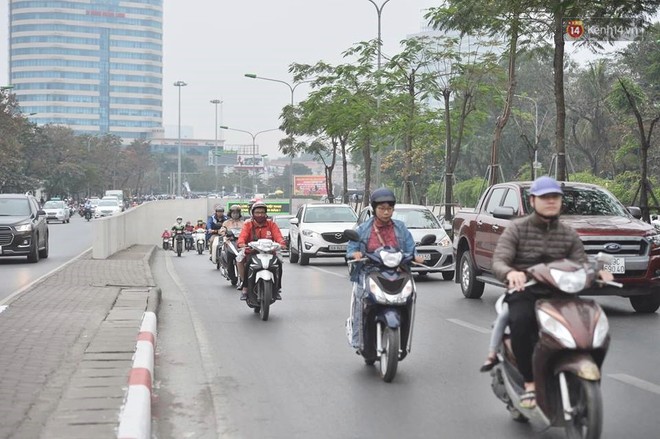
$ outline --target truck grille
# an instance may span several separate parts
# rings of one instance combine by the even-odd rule
[[[616,256],[640,256],[647,255],[649,251],[649,247],[648,243],[645,239],[638,237],[608,237],[586,236],[581,236],[587,255],[595,255],[602,252]]]

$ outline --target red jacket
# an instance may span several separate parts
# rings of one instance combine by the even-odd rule
[[[243,227],[237,241],[238,247],[243,247],[249,242],[255,241],[259,239],[270,239],[284,246],[285,242],[279,228],[275,222],[271,220],[266,220],[262,226],[258,226],[254,221],[247,221]]]

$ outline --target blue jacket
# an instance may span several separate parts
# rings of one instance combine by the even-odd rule
[[[347,252],[346,257],[352,260],[354,252],[359,251],[364,254],[367,253],[366,246],[370,236],[375,216],[373,216],[359,226],[356,230],[360,238],[360,242],[349,241],[347,248]],[[399,220],[392,219],[394,226],[395,233],[400,249],[406,254],[417,255],[414,240],[411,234],[403,222]],[[351,281],[357,281],[364,265],[363,263],[356,263],[355,269],[351,270]]]

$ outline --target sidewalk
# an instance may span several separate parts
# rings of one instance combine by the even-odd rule
[[[156,312],[160,300],[159,291],[155,286],[149,265],[154,246],[140,245],[120,252],[105,260],[92,260],[90,252],[14,298],[0,314],[0,439],[11,438],[29,439],[34,438],[116,438],[120,412],[129,385],[128,380],[141,321],[145,310]]]

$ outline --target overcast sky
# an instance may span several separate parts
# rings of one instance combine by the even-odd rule
[[[214,139],[215,106],[208,101],[222,99],[222,125],[253,132],[279,127],[280,110],[291,101],[291,93],[286,85],[267,81],[245,78],[246,73],[292,82],[287,68],[292,62],[313,64],[321,60],[336,64],[342,62],[341,53],[357,42],[373,39],[377,34],[377,9],[367,0],[263,0],[241,1],[199,0],[164,0],[164,45],[163,124],[172,127],[175,136],[178,116],[178,90],[172,84],[180,79],[189,85],[181,89],[181,124],[192,127],[195,138]],[[423,9],[440,4],[440,0],[390,0],[383,9],[381,22],[384,53],[397,53],[400,40],[421,30],[423,23]],[[280,155],[276,145],[283,133],[276,131],[259,135],[257,141],[262,153],[267,153],[273,158]],[[0,84],[8,84],[7,26],[0,25]],[[227,144],[251,144],[253,138],[243,133],[219,130],[219,137],[224,137]],[[8,0],[0,0],[0,15],[3,24],[8,22]],[[304,99],[309,89],[303,84],[294,91],[295,102]],[[375,0],[379,7],[385,0]]]

